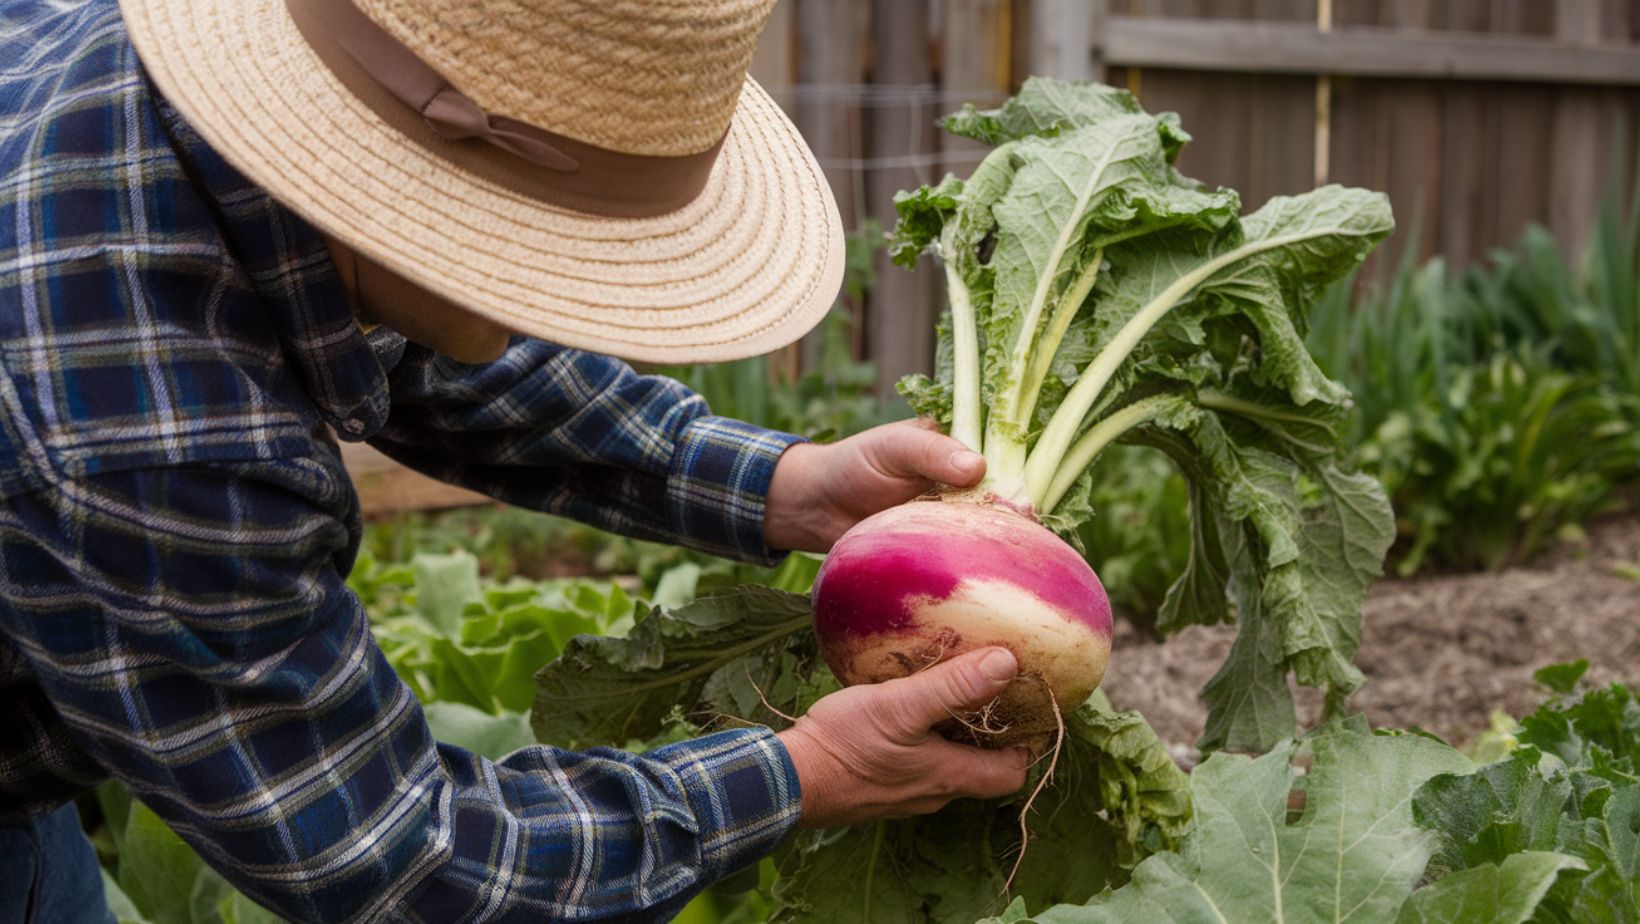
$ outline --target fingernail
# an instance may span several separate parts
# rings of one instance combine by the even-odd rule
[[[976,471],[983,463],[983,457],[973,451],[964,449],[953,453],[949,460],[952,467],[960,471]]]
[[[996,649],[984,656],[979,665],[980,669],[990,680],[999,682],[1013,679],[1017,672],[1017,661],[1012,653],[1004,649]]]

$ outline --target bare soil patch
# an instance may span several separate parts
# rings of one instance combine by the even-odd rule
[[[1368,597],[1358,664],[1368,679],[1349,704],[1377,726],[1421,727],[1460,746],[1485,728],[1494,709],[1518,716],[1537,707],[1545,695],[1531,680],[1532,671],[1546,664],[1588,658],[1592,682],[1640,684],[1640,511],[1598,521],[1589,528],[1586,542],[1552,553],[1532,566],[1493,574],[1443,575],[1379,582]],[[1103,687],[1116,707],[1140,709],[1180,761],[1190,765],[1199,757],[1193,746],[1204,726],[1206,711],[1198,699],[1199,691],[1225,657],[1235,633],[1234,627],[1191,628],[1158,645],[1119,623],[1111,668]],[[1318,693],[1298,688],[1300,721],[1309,726],[1320,720],[1322,702]]]

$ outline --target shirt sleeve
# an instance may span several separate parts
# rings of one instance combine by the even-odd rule
[[[606,749],[575,753],[534,745],[494,762],[432,739],[419,705],[374,644],[361,604],[342,582],[351,547],[347,528],[326,510],[339,509],[346,486],[317,460],[251,466],[128,472],[62,483],[50,491],[13,497],[0,507],[0,619],[78,747],[137,794],[236,887],[293,921],[396,920],[417,922],[663,919],[711,882],[766,855],[796,824],[800,797],[795,771],[779,740],[765,729],[725,732],[638,755]]]
[[[412,345],[392,374],[392,411],[386,427],[371,442],[389,456],[425,474],[521,506],[569,517],[630,536],[679,544],[741,560],[771,562],[778,556],[763,541],[764,504],[776,464],[784,451],[801,438],[711,415],[704,400],[671,378],[639,375],[619,360],[517,337],[501,360],[485,365],[465,365]]]

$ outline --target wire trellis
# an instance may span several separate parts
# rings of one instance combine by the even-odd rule
[[[863,108],[903,107],[937,105],[957,107],[970,102],[980,105],[991,105],[1005,100],[1011,94],[997,88],[951,89],[935,84],[911,84],[893,85],[871,84],[804,84],[764,85],[764,89],[777,99],[787,99],[799,103],[820,103],[829,102],[846,103]]]

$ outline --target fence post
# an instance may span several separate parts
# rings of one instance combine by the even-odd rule
[[[1104,80],[1103,66],[1096,43],[1108,13],[1108,0],[1033,0],[1030,11],[1029,65],[1031,74],[1070,80]]]
[[[1326,73],[1317,76],[1316,89],[1314,138],[1314,185],[1318,187],[1328,184],[1331,172],[1330,156],[1331,150],[1332,107],[1332,77]],[[1317,0],[1316,12],[1317,30],[1322,33],[1331,32],[1333,27],[1333,0]]]

